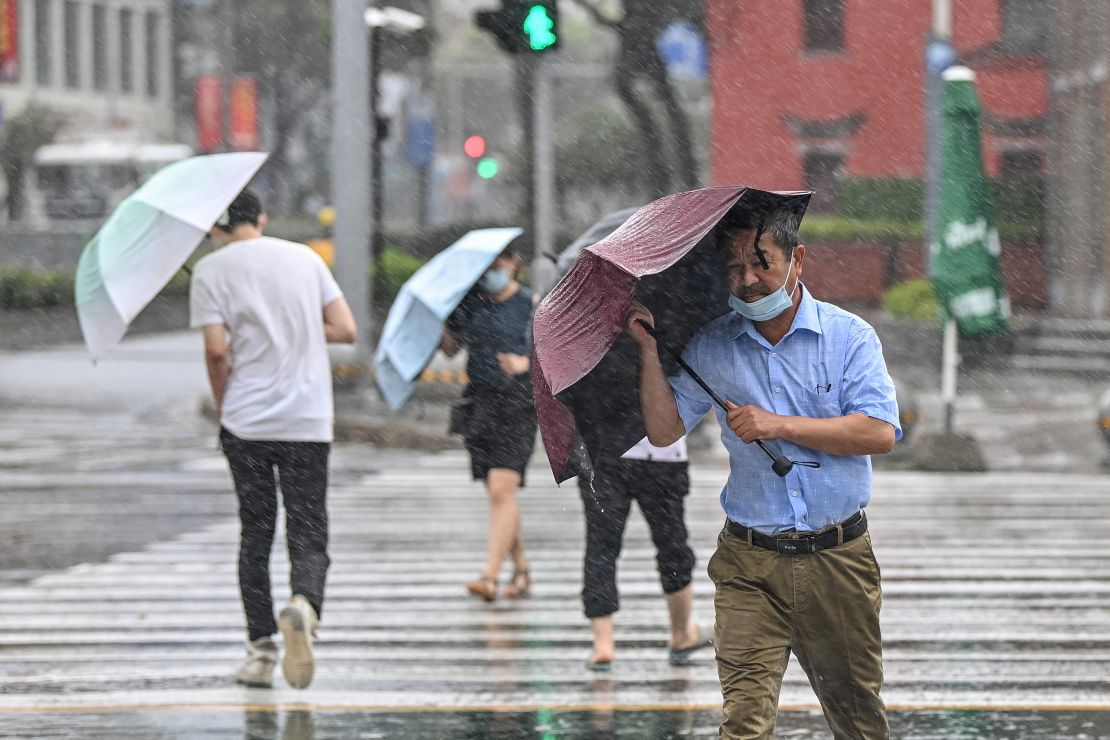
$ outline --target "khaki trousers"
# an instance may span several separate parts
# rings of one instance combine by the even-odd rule
[[[796,655],[816,694],[836,739],[885,740],[890,736],[880,692],[883,675],[879,615],[881,604],[880,574],[868,533],[844,544],[812,554],[785,556],[749,543],[723,529],[716,550],[707,567],[715,586],[717,664],[724,698],[721,738],[736,739],[773,738],[782,678],[791,653]]]

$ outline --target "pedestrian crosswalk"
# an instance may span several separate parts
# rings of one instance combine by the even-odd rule
[[[337,448],[336,475],[330,494],[332,565],[317,651],[317,678],[309,689],[250,689],[233,685],[230,675],[243,652],[243,620],[236,583],[237,522],[231,517],[154,544],[0,588],[0,712],[165,707],[303,707],[324,709],[595,707],[717,707],[721,697],[711,651],[684,668],[666,662],[666,617],[646,526],[632,518],[620,567],[622,608],[616,618],[618,651],[612,674],[600,677],[584,670],[591,637],[579,601],[584,530],[576,486],[556,487],[538,458],[521,495],[526,541],[536,583],[532,598],[489,605],[467,596],[462,584],[477,575],[484,558],[487,509],[483,490],[469,479],[461,452],[414,457],[373,469],[357,462],[373,452],[353,446]],[[957,475],[878,472],[869,520],[884,579],[885,698],[892,707],[1110,706],[1110,543],[1103,537],[1110,523],[1110,479],[1104,476],[1018,474]],[[717,494],[728,469],[714,458],[693,465],[688,520],[699,562],[695,582],[697,616],[712,619],[712,592],[704,569],[722,521]],[[210,493],[231,487],[218,456],[208,452],[183,459],[178,473]],[[817,705],[804,674],[792,663],[780,699],[785,708]],[[271,570],[279,606],[288,596],[288,568],[280,533]],[[108,473],[89,468],[78,474],[86,487]],[[165,471],[150,471],[148,485],[157,485]]]

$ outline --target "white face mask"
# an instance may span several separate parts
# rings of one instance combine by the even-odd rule
[[[728,303],[734,312],[755,322],[767,321],[776,318],[792,306],[792,299],[800,281],[796,281],[794,288],[788,294],[786,288],[794,262],[793,256],[783,284],[778,290],[753,302],[746,302],[732,295],[729,296]]]
[[[505,289],[510,283],[512,278],[507,270],[500,268],[490,268],[487,272],[482,275],[478,282],[479,287],[485,292],[491,295],[496,295]]]

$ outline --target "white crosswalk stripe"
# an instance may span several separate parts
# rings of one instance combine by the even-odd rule
[[[39,576],[26,583],[0,588],[0,711],[168,706],[452,707],[719,706],[720,692],[710,651],[684,669],[666,663],[666,618],[646,526],[633,515],[620,568],[622,608],[617,617],[618,654],[612,675],[600,678],[584,670],[590,634],[579,603],[583,533],[577,487],[557,487],[537,460],[521,498],[536,591],[530,599],[486,605],[466,596],[462,583],[477,575],[483,559],[487,510],[482,489],[468,479],[461,453],[422,456],[409,467],[338,476],[330,491],[332,564],[318,650],[317,678],[309,689],[247,689],[233,685],[229,674],[242,655],[243,619],[236,584],[237,522],[231,519],[129,553]],[[1102,476],[1003,473],[974,476],[878,472],[869,518],[884,581],[885,697],[892,707],[967,706],[1110,706],[1110,544],[1104,539],[1110,519],[1110,480]],[[711,619],[712,593],[704,569],[723,519],[716,497],[727,470],[718,460],[695,465],[688,519],[699,561],[695,582],[698,616]],[[226,470],[213,452],[179,457],[180,469],[167,471],[159,455],[124,476],[128,486],[157,488],[172,479],[177,490],[215,492],[227,487]],[[88,488],[120,484],[121,474],[84,464],[43,471],[0,469],[0,486],[77,485]],[[793,662],[783,683],[782,706],[815,706],[804,674]],[[272,567],[276,603],[287,598],[288,566],[279,534]],[[357,458],[354,446],[336,453]]]

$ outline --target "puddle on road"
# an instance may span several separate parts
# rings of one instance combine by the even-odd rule
[[[646,740],[716,737],[719,712],[712,710],[596,710],[352,712],[246,711],[186,710],[80,713],[0,714],[0,727],[7,738],[56,737],[81,737],[91,740],[136,738],[170,740],[201,737],[211,740],[323,740],[333,738],[450,738],[454,740],[561,740],[573,738],[623,738]],[[1025,740],[1085,740],[1110,736],[1110,710],[931,710],[913,711],[899,710],[890,712],[891,735],[902,740]],[[776,736],[784,740],[825,739],[831,736],[819,711],[790,711],[781,713]]]

